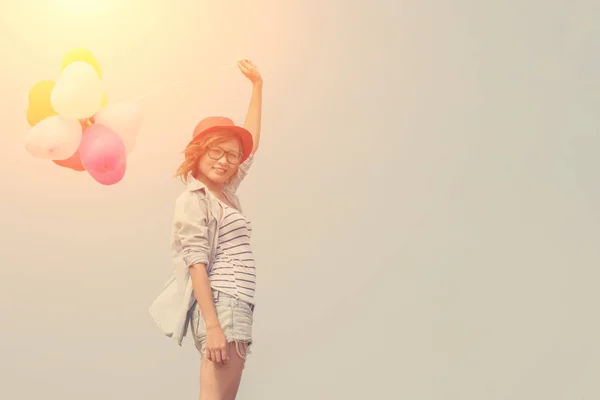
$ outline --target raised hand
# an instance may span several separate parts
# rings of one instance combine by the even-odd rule
[[[255,85],[262,83],[262,77],[259,71],[257,66],[253,64],[250,60],[246,59],[242,59],[237,62],[237,65],[241,72]]]

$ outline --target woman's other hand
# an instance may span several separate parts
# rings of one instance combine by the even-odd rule
[[[221,364],[227,364],[228,359],[227,348],[227,340],[221,326],[216,326],[207,328],[207,333],[205,347],[206,356],[208,360]]]

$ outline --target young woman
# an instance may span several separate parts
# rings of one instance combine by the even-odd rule
[[[244,126],[236,126],[231,119],[223,117],[209,117],[202,120],[195,128],[192,139],[184,151],[184,159],[176,174],[187,186],[176,202],[172,235],[173,275],[150,309],[153,318],[166,335],[174,338],[180,346],[189,327],[201,357],[200,372],[200,400],[235,399],[239,386],[247,354],[252,343],[252,331],[256,277],[255,266],[250,243],[252,228],[249,220],[243,213],[236,191],[249,169],[258,146],[261,126],[262,92],[262,78],[256,66],[248,60],[240,60],[238,64],[239,70],[252,82],[253,90]]]

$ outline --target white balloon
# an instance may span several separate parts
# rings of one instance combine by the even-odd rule
[[[143,123],[143,117],[140,106],[135,104],[123,103],[114,103],[106,106],[99,110],[94,116],[94,122],[108,127],[118,134],[124,142],[127,154],[130,154],[135,146],[136,139]]]
[[[68,118],[81,119],[87,118],[91,116],[100,108],[103,97],[103,89],[101,81],[95,70],[90,64],[83,62],[74,62],[66,67],[62,72],[51,93],[50,100],[55,111],[60,115]]]
[[[26,143],[25,146],[27,151],[36,158],[55,160],[64,160],[72,156],[78,149],[82,135],[82,127],[78,121],[60,116],[51,116],[41,121],[30,129],[27,134],[25,139]]]

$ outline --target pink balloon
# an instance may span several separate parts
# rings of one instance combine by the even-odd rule
[[[81,162],[91,177],[99,183],[105,185],[112,185],[120,182],[125,175],[127,164],[126,148],[120,136],[109,128],[100,124],[93,124],[86,129],[80,144],[79,150]]]
[[[99,183],[105,185],[113,185],[121,181],[125,174],[127,165],[126,164],[126,158],[125,161],[114,169],[110,170],[101,171],[87,170],[89,175],[95,180]]]

